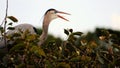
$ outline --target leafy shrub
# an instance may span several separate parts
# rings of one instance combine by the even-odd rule
[[[81,32],[75,32],[71,29],[64,29],[64,33],[68,36],[68,39],[63,41],[59,38],[54,38],[53,36],[49,36],[47,41],[43,44],[43,46],[38,47],[37,42],[39,41],[38,38],[39,35],[30,34],[28,30],[27,30],[24,32],[20,30],[20,33],[14,33],[13,35],[5,36],[5,37],[14,43],[7,45],[8,52],[2,51],[6,53],[5,54],[1,51],[0,55],[2,55],[0,62],[0,67],[5,68],[45,68],[111,68],[120,67],[120,62],[119,64],[120,58],[120,41],[119,36],[120,38],[120,32],[110,30],[102,29],[97,28],[95,32],[93,33],[89,32],[85,35]],[[14,22],[18,21],[13,17],[11,16],[7,18],[14,20],[12,21]],[[4,30],[1,26],[0,29],[3,34],[4,32]],[[10,30],[14,30],[14,27],[9,27]],[[12,25],[12,23],[7,23],[10,25]],[[3,48],[2,50],[4,50]],[[4,34],[3,35],[4,37]]]

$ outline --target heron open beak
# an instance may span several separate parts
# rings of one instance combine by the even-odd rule
[[[57,11],[57,13],[69,15],[72,15],[70,14],[65,12],[59,11]],[[67,21],[69,21],[69,20],[60,15],[57,15],[58,17]]]

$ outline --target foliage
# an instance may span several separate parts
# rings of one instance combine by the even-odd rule
[[[64,33],[66,34],[68,38],[67,39],[63,41],[59,38],[56,38],[51,35],[49,35],[47,40],[46,41],[42,46],[38,46],[37,43],[39,40],[38,38],[41,32],[41,30],[39,29],[37,30],[39,34],[38,35],[30,34],[28,29],[24,32],[20,30],[18,31],[21,33],[15,33],[11,35],[7,36],[4,35],[6,29],[3,28],[5,27],[0,27],[0,30],[3,36],[7,39],[8,39],[7,43],[13,43],[6,46],[8,47],[4,49],[0,49],[0,67],[5,68],[111,68],[120,67],[120,62],[119,64],[120,58],[120,41],[119,36],[120,38],[120,32],[118,31],[113,30],[109,29],[97,28],[94,33],[89,32],[86,34],[81,33],[83,32],[74,32],[73,29],[64,29]],[[15,17],[11,16],[8,16],[8,20],[9,18],[12,22],[6,23],[9,25],[8,28],[10,30],[14,30],[14,27],[12,27],[13,22],[17,22],[18,21]],[[6,51],[7,50],[9,51]]]

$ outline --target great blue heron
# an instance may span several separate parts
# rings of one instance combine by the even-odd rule
[[[51,21],[57,18],[61,18],[67,21],[69,21],[63,17],[59,15],[58,14],[58,13],[70,15],[70,14],[65,12],[59,11],[55,9],[49,9],[49,11],[48,9],[44,15],[43,23],[42,30],[43,28],[42,33],[39,38],[38,46],[42,45],[45,41],[47,37],[48,32],[48,28]],[[22,24],[15,26],[15,29],[13,30],[9,30],[6,34],[6,35],[10,35],[15,33],[19,33],[19,29],[21,29],[22,32],[23,30],[23,32],[27,30],[30,30],[28,31],[32,34],[36,34],[35,27],[31,26],[33,25],[27,24]],[[0,43],[0,48],[6,47],[5,46],[4,40],[3,39]]]

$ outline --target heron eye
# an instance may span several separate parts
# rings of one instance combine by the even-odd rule
[[[56,10],[55,13],[58,13]]]

